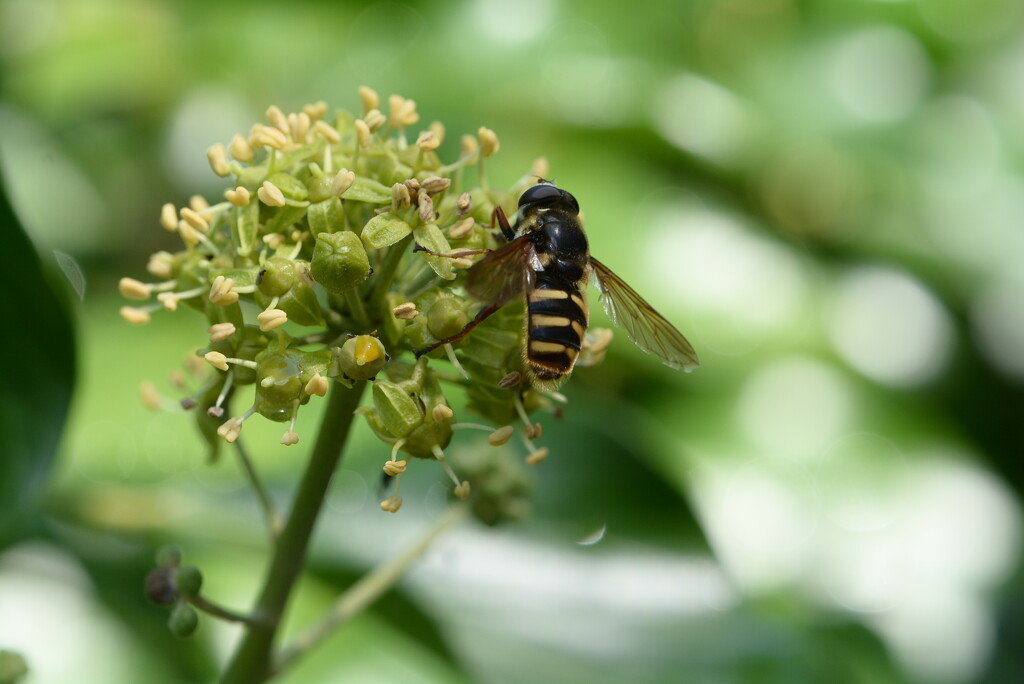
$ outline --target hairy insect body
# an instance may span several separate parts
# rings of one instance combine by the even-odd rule
[[[508,244],[494,250],[479,250],[485,255],[468,270],[465,282],[466,291],[485,305],[460,332],[417,351],[417,358],[445,344],[457,342],[506,304],[525,295],[526,311],[524,362],[533,383],[552,389],[571,372],[579,356],[588,325],[586,285],[592,276],[601,294],[601,302],[612,321],[626,329],[628,337],[643,351],[654,354],[671,367],[691,370],[698,366],[697,354],[682,334],[604,264],[589,254],[588,242],[580,221],[579,204],[571,194],[546,181],[542,181],[521,194],[514,227],[510,225],[502,207],[495,207],[493,218]],[[456,256],[432,253],[417,245],[417,249],[438,256]]]
[[[537,271],[532,287],[527,293],[527,342],[524,352],[526,363],[535,379],[544,382],[557,382],[570,373],[578,357],[588,324],[588,311],[585,287],[589,278],[588,247],[585,234],[575,217],[559,210],[546,210],[533,222],[527,222],[527,230],[532,241],[541,270]]]

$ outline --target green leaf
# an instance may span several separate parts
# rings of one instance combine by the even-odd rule
[[[431,223],[414,230],[414,237],[417,243],[428,250],[442,254],[449,254],[450,246],[439,227],[435,224]],[[447,280],[453,280],[455,276],[451,258],[425,255],[428,264],[438,276]]]
[[[248,205],[241,207],[233,207],[232,212],[232,236],[237,246],[239,255],[244,256],[249,254],[258,246],[259,202],[254,199]]]
[[[75,378],[75,337],[62,288],[54,286],[55,266],[44,266],[16,217],[7,196],[5,185],[0,177],[0,227],[5,237],[5,265],[0,270],[0,290],[9,294],[7,301],[9,320],[16,324],[17,334],[9,330],[5,370],[0,376],[0,449],[3,455],[0,482],[0,549],[15,535],[33,512],[52,468],[69,407]]]
[[[406,222],[389,213],[385,213],[376,216],[366,223],[361,233],[361,239],[369,248],[379,249],[396,243],[411,233],[412,229]]]
[[[366,177],[357,176],[351,187],[341,195],[346,200],[360,201],[369,203],[382,204],[390,203],[392,199],[391,189],[381,183]]]

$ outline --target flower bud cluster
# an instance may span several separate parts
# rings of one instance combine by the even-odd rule
[[[211,204],[197,196],[186,207],[162,206],[157,220],[163,230],[178,234],[179,247],[151,255],[147,268],[154,282],[124,277],[119,291],[135,303],[120,310],[127,323],[145,325],[156,311],[196,310],[205,318],[206,339],[196,353],[210,375],[201,390],[181,403],[197,411],[197,422],[211,444],[237,441],[246,421],[255,414],[289,425],[280,442],[289,446],[300,441],[296,426],[301,406],[332,391],[350,391],[357,383],[373,381],[372,404],[358,410],[378,437],[393,448],[388,475],[400,476],[399,453],[441,462],[454,482],[456,496],[471,497],[470,484],[457,478],[443,455],[459,425],[445,395],[444,383],[465,385],[472,410],[499,426],[521,421],[522,438],[534,462],[539,451],[529,442],[540,433],[528,420],[528,411],[551,406],[548,398],[525,381],[511,384],[505,378],[522,370],[522,307],[512,304],[468,336],[414,361],[412,353],[459,333],[481,307],[461,289],[461,276],[480,250],[494,249],[502,241],[490,224],[495,207],[502,204],[511,214],[519,193],[535,179],[528,173],[507,191],[489,188],[481,161],[499,151],[498,135],[484,127],[456,142],[458,159],[445,165],[440,156],[447,144],[445,127],[438,121],[422,127],[415,101],[394,94],[384,102],[371,88],[361,87],[359,117],[342,111],[331,115],[325,103],[310,104],[291,114],[270,106],[265,121],[208,150],[211,171],[229,181],[222,201]],[[475,164],[480,184],[468,186],[465,169]],[[396,494],[384,510],[398,510],[401,500]],[[246,396],[248,405],[232,406]],[[157,395],[148,404],[163,405]]]

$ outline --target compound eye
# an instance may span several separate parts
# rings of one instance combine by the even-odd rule
[[[580,211],[578,202],[573,195],[566,191],[561,191],[561,193],[563,200],[573,207],[574,210],[577,214]]]
[[[552,184],[543,183],[534,186],[526,190],[521,196],[519,200],[519,208],[527,204],[560,198],[562,192]]]

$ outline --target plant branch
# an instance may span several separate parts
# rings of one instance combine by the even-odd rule
[[[187,597],[187,601],[196,608],[212,616],[228,621],[253,624],[257,621],[254,618],[240,614],[225,608],[211,601],[200,595]]]
[[[248,625],[240,643],[222,679],[225,684],[253,684],[266,681],[270,677],[271,650],[289,598],[303,568],[309,542],[333,474],[338,464],[366,383],[358,382],[350,391],[337,384],[332,387],[317,439],[284,527],[277,539],[271,563],[253,614],[254,622]]]
[[[266,489],[258,475],[246,450],[239,439],[234,442],[240,462],[248,480],[256,494],[265,517],[272,542],[278,536],[282,526],[282,521]]]
[[[431,546],[442,535],[465,518],[470,508],[462,502],[456,502],[442,515],[419,541],[394,558],[390,559],[362,577],[340,596],[329,613],[319,622],[298,636],[293,644],[285,649],[272,670],[275,675],[280,673],[371,604],[392,587]]]

